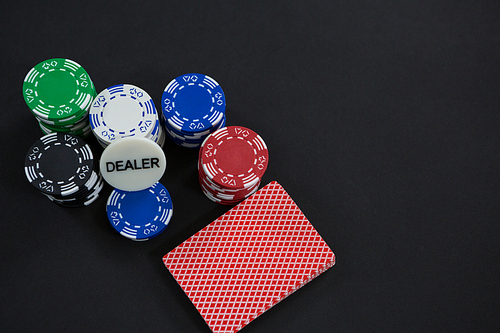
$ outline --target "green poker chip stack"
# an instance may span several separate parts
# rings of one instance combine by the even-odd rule
[[[84,138],[92,133],[89,120],[88,113],[93,100],[97,94],[93,83],[86,70],[73,60],[61,58],[54,58],[39,63],[28,72],[23,82],[23,94],[25,101],[38,121],[40,128],[44,134],[59,132],[72,134]]]

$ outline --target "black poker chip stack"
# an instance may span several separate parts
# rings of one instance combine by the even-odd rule
[[[99,193],[103,187],[103,179],[98,169],[98,161],[94,159],[92,149],[84,140],[72,134],[59,132],[43,136],[32,145],[25,158],[25,173],[28,180],[33,186],[52,201],[62,206],[71,207],[87,206],[93,202],[99,197]]]

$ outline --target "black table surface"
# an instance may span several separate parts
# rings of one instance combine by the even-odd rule
[[[288,192],[337,256],[337,264],[248,325],[241,332],[486,332],[499,330],[500,222],[500,5],[499,1],[365,1],[127,1],[6,1],[0,3],[1,153],[0,332],[211,332],[208,326],[163,264],[161,257],[232,207],[212,203],[202,194],[196,174],[197,150],[179,147],[169,140],[163,147],[169,164],[161,181],[171,193],[174,204],[174,216],[164,233],[146,242],[133,242],[117,234],[108,221],[104,208],[112,188],[107,184],[98,200],[87,208],[64,208],[50,202],[27,182],[22,165],[28,149],[42,134],[22,97],[22,82],[28,70],[45,59],[60,57],[75,60],[89,72],[98,92],[112,85],[129,82],[146,90],[159,108],[162,91],[174,77],[190,72],[209,74],[221,84],[227,99],[227,125],[243,125],[261,134],[269,147],[270,163],[261,185],[277,180]],[[97,155],[103,151],[93,137],[88,140]]]

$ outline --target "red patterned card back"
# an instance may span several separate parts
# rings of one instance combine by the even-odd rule
[[[198,232],[164,256],[163,262],[203,317],[213,332],[236,332],[277,303],[335,264],[335,255],[307,219],[285,190],[276,182],[271,182],[253,195],[242,202]]]

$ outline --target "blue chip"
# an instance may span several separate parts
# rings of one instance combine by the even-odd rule
[[[216,127],[214,127],[200,136],[193,136],[183,135],[169,127],[166,127],[165,130],[167,134],[172,141],[178,145],[185,147],[192,148],[199,148],[208,135],[212,133],[221,128],[225,127],[226,123],[226,119],[224,115],[221,123]]]
[[[170,195],[164,186],[158,182],[149,188],[144,190],[131,192],[114,189],[108,199],[106,210],[111,225],[122,235],[133,240],[147,240],[160,234],[167,226],[172,216],[173,212],[172,201]]]
[[[192,73],[180,76],[170,82],[166,87],[162,96],[162,108],[166,127],[188,135],[192,135],[209,130],[214,127],[218,127],[225,115],[225,97],[221,87],[214,79],[206,75],[200,74]]]

